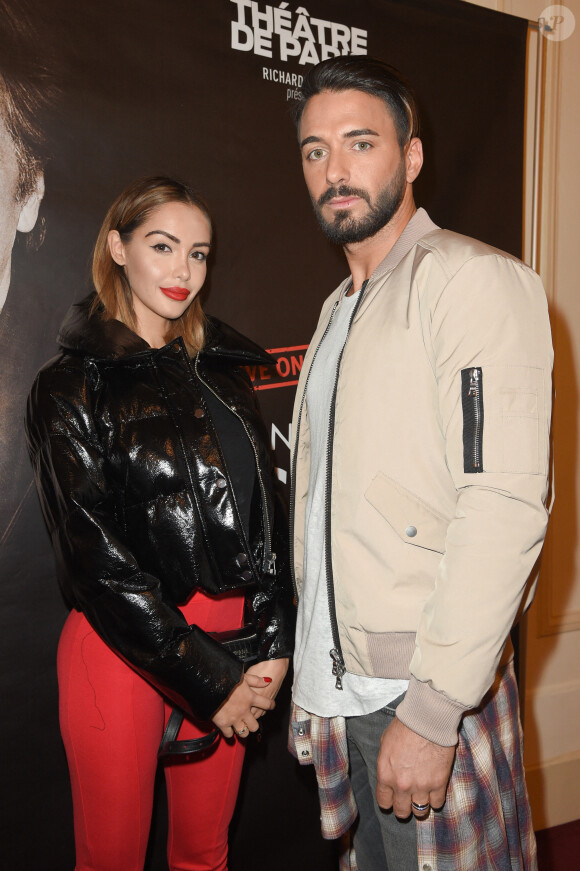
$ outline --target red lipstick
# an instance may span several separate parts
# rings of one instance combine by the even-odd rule
[[[184,288],[175,286],[177,287],[160,287],[161,291],[168,297],[174,300],[179,301],[185,301],[189,295],[189,291]]]

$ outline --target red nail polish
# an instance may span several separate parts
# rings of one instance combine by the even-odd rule
[[[266,683],[270,683],[272,682],[272,678],[270,677],[263,677],[263,679]]]

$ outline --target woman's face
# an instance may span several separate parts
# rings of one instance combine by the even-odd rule
[[[124,267],[132,292],[138,334],[154,347],[162,347],[169,321],[179,318],[187,309],[203,285],[206,274],[206,259],[210,248],[211,236],[209,221],[197,207],[175,202],[157,207],[148,217],[142,225],[135,230],[128,242],[123,242],[117,231],[111,231],[108,238],[111,255],[116,263]]]

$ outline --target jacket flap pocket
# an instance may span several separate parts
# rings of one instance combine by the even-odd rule
[[[546,403],[549,399],[549,393],[544,382],[544,371],[538,367],[514,366],[489,366],[484,369],[486,384],[486,425],[484,429],[484,467],[486,471],[522,474],[546,474],[548,469],[549,443],[548,439],[549,415],[546,411]]]
[[[365,492],[365,498],[383,517],[404,542],[441,553],[445,552],[445,541],[449,520],[441,515],[411,492],[379,471]]]

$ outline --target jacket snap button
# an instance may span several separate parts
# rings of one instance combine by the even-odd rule
[[[216,483],[216,486],[221,489],[225,488],[227,485],[227,481],[223,478],[219,478]]]
[[[173,351],[174,353],[179,354],[181,349],[179,343],[175,343],[173,346]]]
[[[406,528],[405,532],[408,537],[415,537],[417,534],[417,528],[411,525]]]
[[[237,555],[236,560],[237,563],[240,567],[246,564],[248,561],[247,555],[245,553],[241,553]]]
[[[303,727],[302,727],[298,729],[298,734],[299,736],[303,736],[305,735],[305,731]]]
[[[310,755],[309,751],[304,750],[301,752],[301,756],[304,757],[308,757]]]
[[[194,412],[194,416],[197,418],[201,418],[205,416],[205,411],[201,408],[196,408]]]
[[[249,571],[244,571],[240,576],[242,580],[247,581],[252,579],[252,572],[248,570]]]

